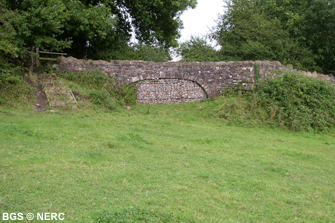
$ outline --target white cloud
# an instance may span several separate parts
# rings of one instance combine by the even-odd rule
[[[215,19],[216,21],[218,17],[218,14],[223,14],[224,10],[223,6],[224,4],[223,0],[198,0],[197,8],[184,11],[180,18],[183,22],[185,28],[181,30],[181,37],[179,42],[183,42],[190,39],[191,36],[200,36],[205,35],[210,31],[208,30],[216,25]]]

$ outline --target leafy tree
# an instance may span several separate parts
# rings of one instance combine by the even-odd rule
[[[226,14],[221,16],[216,31],[216,37],[222,46],[222,55],[234,58],[241,55],[231,55],[231,52],[237,50],[249,52],[255,52],[256,55],[252,56],[241,53],[248,58],[255,59],[261,59],[263,58],[279,60],[284,63],[291,63],[300,69],[303,67],[307,69],[320,71],[335,70],[335,0],[239,0],[226,0],[227,6],[227,10]]]
[[[193,37],[192,35],[191,39],[181,44],[178,50],[178,52],[182,57],[181,61],[187,62],[194,61],[200,61],[198,62],[207,61],[219,61],[220,59],[218,55],[218,53],[208,42],[208,38],[204,37]]]
[[[107,50],[102,50],[97,53],[97,57],[106,61],[113,60],[141,60],[145,61],[164,62],[171,60],[171,58],[169,50],[159,46],[146,44],[142,43],[121,43],[117,46],[112,46],[114,47]]]
[[[302,0],[298,1],[294,0],[269,0],[261,2],[264,12],[271,16],[280,20],[283,25],[289,32],[291,36],[299,41],[300,45],[306,47],[312,51],[318,66],[325,70],[335,70],[335,14],[335,0]]]
[[[94,59],[98,59],[99,51],[108,49],[112,50],[117,49],[119,45],[123,45],[129,42],[131,37],[131,30],[135,32],[136,38],[140,43],[158,45],[166,49],[172,46],[177,46],[176,38],[180,37],[179,30],[182,26],[179,17],[183,11],[190,7],[195,7],[197,0],[135,0],[90,0],[63,0],[65,3],[70,14],[70,19],[67,23],[65,30],[61,38],[65,38],[73,41],[73,43],[68,51],[69,54],[80,58],[85,57]]]
[[[68,20],[68,13],[65,6],[61,0],[19,0],[17,1],[7,1],[8,5],[7,11],[14,13],[19,16],[20,22],[15,24],[15,38],[20,41],[22,45],[17,47],[29,46],[31,47],[36,45],[43,49],[43,48],[54,49],[58,50],[70,46],[70,42],[64,39],[62,40],[56,38],[63,33],[64,22]]]
[[[22,19],[21,15],[15,11],[9,10],[4,0],[0,0],[0,51],[0,55],[4,56],[6,55],[10,55],[16,57],[18,56],[18,45],[20,45],[20,41],[17,37],[17,32],[15,28],[19,25]]]
[[[298,43],[295,39],[291,37],[289,31],[284,28],[281,23],[280,20],[263,12],[263,8],[259,6],[259,1],[255,0],[232,0],[227,2],[227,12],[221,16],[213,36],[218,42],[221,45],[220,56],[223,60],[278,60],[285,64],[292,64],[299,69],[309,69],[316,70],[312,52],[308,49],[298,44]]]
[[[100,50],[112,50],[117,49],[119,45],[124,45],[130,41],[131,31],[134,30],[137,39],[144,44],[153,44],[162,48],[167,49],[172,46],[177,46],[176,38],[180,37],[179,30],[182,26],[179,17],[183,11],[190,7],[195,7],[197,0],[154,0],[150,1],[146,0],[14,0],[0,0],[8,3],[8,10],[19,13],[22,17],[22,21],[16,29],[16,37],[21,38],[27,46],[37,45],[42,48],[57,49],[71,48],[65,51],[78,58],[87,57],[98,60]]]

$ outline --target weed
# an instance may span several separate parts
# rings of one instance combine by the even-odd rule
[[[89,97],[94,104],[106,107],[107,108],[110,110],[115,110],[118,106],[118,105],[115,99],[111,97],[109,93],[107,91],[103,90],[93,90],[89,95]]]
[[[82,87],[86,88],[88,93],[87,94],[88,96],[94,104],[105,107],[110,110],[115,110],[118,106],[131,105],[136,104],[137,96],[137,90],[135,86],[131,85],[122,84],[118,84],[113,78],[108,76],[97,70],[92,72],[84,71],[80,73],[76,72],[71,72],[63,73],[59,74],[60,77],[78,84]],[[81,95],[85,95],[86,94],[81,92],[80,93],[78,89],[76,92]]]

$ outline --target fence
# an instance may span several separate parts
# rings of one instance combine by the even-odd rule
[[[40,57],[40,54],[46,54],[55,55],[59,55],[63,56],[68,54],[64,53],[52,52],[40,51],[39,50],[39,49],[40,48],[36,47],[36,52],[35,61],[34,63],[34,59],[32,55],[32,63],[35,64],[37,65],[35,66],[39,66],[40,64],[40,60],[46,60],[53,61],[57,61],[57,58],[52,58]]]

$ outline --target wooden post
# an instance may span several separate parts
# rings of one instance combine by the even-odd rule
[[[34,61],[34,57],[31,53],[31,63],[29,69],[29,75],[33,74],[32,73],[33,65]],[[30,49],[31,51],[32,54],[34,49],[34,48],[33,44]]]
[[[39,47],[36,46],[36,60],[35,58],[36,62],[36,67],[40,66],[39,55]]]
[[[242,95],[242,86],[240,86],[240,88],[238,92],[237,102],[239,105]]]

